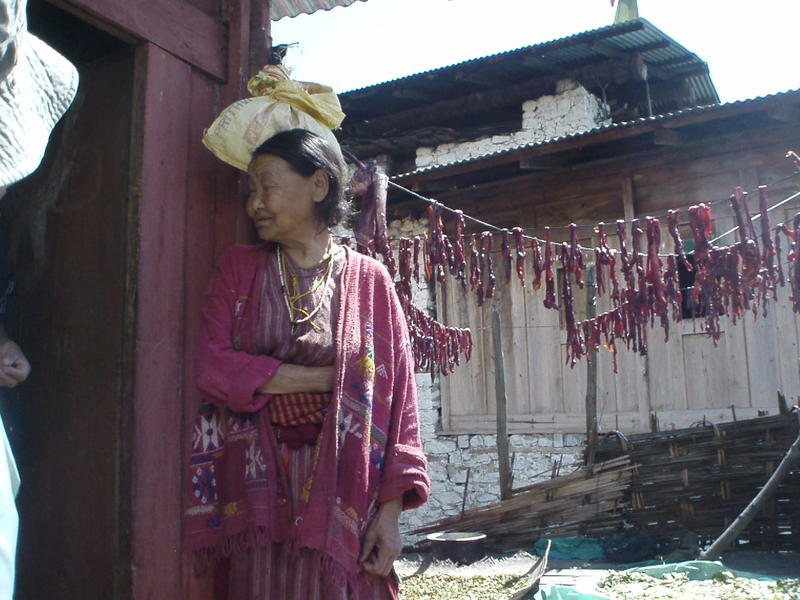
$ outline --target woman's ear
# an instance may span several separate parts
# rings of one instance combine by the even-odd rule
[[[322,202],[328,194],[330,183],[327,174],[321,169],[317,169],[312,176],[312,189],[313,199],[315,203]]]

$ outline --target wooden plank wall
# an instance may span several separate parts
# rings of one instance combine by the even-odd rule
[[[538,175],[522,176],[513,181],[459,191],[457,196],[440,196],[441,201],[500,226],[538,227],[580,223],[612,222],[628,213],[638,216],[663,215],[667,209],[727,198],[736,184],[751,189],[791,173],[791,165],[783,157],[800,136],[800,122],[789,125],[771,125],[746,133],[728,132],[711,139],[671,149],[660,149],[637,156]],[[657,412],[661,428],[685,426],[704,418],[713,421],[731,420],[734,405],[737,417],[754,416],[758,410],[776,411],[775,394],[779,388],[791,398],[800,396],[798,318],[790,309],[788,288],[779,291],[779,302],[770,302],[767,318],[752,319],[752,315],[736,325],[723,318],[723,335],[717,346],[691,321],[673,324],[667,344],[659,325],[650,331],[649,356],[641,357],[623,350],[618,354],[619,374],[613,374],[609,352],[600,352],[598,374],[598,410],[601,430],[643,431],[650,427],[650,413]],[[582,360],[574,369],[565,364],[565,335],[556,312],[542,308],[542,292],[523,292],[515,280],[507,287],[498,261],[498,295],[481,310],[472,294],[464,295],[454,284],[438,290],[439,308],[448,323],[473,327],[476,343],[473,361],[460,367],[454,376],[442,379],[444,431],[457,432],[493,432],[493,369],[488,324],[492,308],[497,308],[503,318],[503,339],[511,432],[584,432],[583,404],[586,391],[586,365]],[[734,225],[727,203],[714,207],[715,232],[722,233]],[[792,180],[770,190],[775,202],[799,190],[800,182]],[[800,207],[798,200],[773,213],[773,223],[788,220]],[[583,293],[575,289],[578,313],[584,307]],[[662,250],[671,251],[668,234],[662,235]],[[607,300],[600,299],[599,312],[607,308]],[[623,201],[627,193],[633,201],[629,208]],[[719,243],[735,242],[730,235]]]

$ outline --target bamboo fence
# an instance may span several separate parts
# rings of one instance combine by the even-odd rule
[[[598,443],[597,460],[608,460],[626,455],[636,467],[630,482],[626,506],[620,515],[640,532],[649,531],[656,535],[678,536],[693,531],[704,541],[713,541],[747,505],[769,478],[798,434],[798,416],[793,412],[719,424],[702,424],[686,429],[624,436],[615,433],[603,436]],[[775,549],[800,549],[800,465],[795,465],[771,500],[741,536],[741,540]]]
[[[584,535],[600,537],[632,531],[651,534],[656,538],[678,540],[688,532],[696,533],[701,543],[713,541],[745,507],[768,479],[798,434],[797,412],[718,424],[702,423],[686,429],[626,436],[617,432],[601,436],[597,445],[594,465],[583,467],[570,474],[519,489],[510,499],[464,511],[460,515],[435,521],[415,531],[420,534],[442,531],[475,531],[485,533],[487,551],[500,551],[528,547],[539,538]],[[767,506],[742,534],[741,540],[775,550],[800,548],[800,468],[796,466],[783,481]]]

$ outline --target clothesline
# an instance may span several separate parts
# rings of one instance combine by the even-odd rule
[[[464,218],[495,232],[502,233],[504,229],[447,206],[436,200],[431,199],[389,181],[390,185],[408,193],[417,198],[431,205],[440,207],[444,210],[454,214],[462,213]],[[767,212],[772,211],[800,196],[800,191],[768,207]],[[800,176],[800,170],[765,186],[768,187],[773,186],[794,177]],[[738,225],[708,242],[712,244],[739,229]],[[547,244],[547,240],[533,236],[523,235],[526,240]],[[595,249],[578,245],[578,249],[582,252],[589,252],[594,253]],[[665,258],[675,255],[671,253],[659,253],[658,257]],[[596,228],[596,224],[576,225],[577,228],[586,227]],[[752,213],[751,217],[753,221],[760,218],[760,213]],[[563,242],[552,241],[548,242],[555,247],[559,247]],[[543,228],[552,230],[559,229],[568,229],[569,226],[561,227]],[[611,248],[612,253],[619,252],[619,250]],[[491,253],[499,253],[501,250],[492,250]],[[627,225],[633,221],[625,221]],[[646,257],[645,253],[639,254]],[[721,201],[713,201],[717,204]],[[771,229],[777,230],[777,226]],[[749,193],[756,193],[756,190]],[[665,215],[659,218],[665,218]]]
[[[800,196],[800,192],[797,192],[772,206],[767,209],[767,213],[783,205]],[[713,244],[719,240],[732,233],[739,229],[738,224],[737,226],[718,236],[709,241],[710,244]],[[752,220],[754,221],[761,218],[761,213],[752,216]],[[776,230],[776,228],[774,227],[771,229]]]

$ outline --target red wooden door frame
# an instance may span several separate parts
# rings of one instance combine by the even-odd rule
[[[225,28],[220,22],[185,0],[46,0],[50,3],[64,9],[130,43],[137,43],[143,40],[160,47],[166,51],[213,76],[219,81],[225,81],[228,75],[225,51],[226,33]],[[248,0],[237,0],[243,4],[248,4]]]
[[[220,108],[244,96],[251,36],[261,45],[268,41],[268,27],[251,26],[251,3],[257,8],[252,15],[258,19],[269,13],[269,0],[242,1],[228,4],[227,84],[221,86],[212,78],[155,43],[145,42],[137,48],[136,89],[132,161],[132,191],[138,211],[131,220],[138,228],[136,331],[133,385],[132,479],[133,599],[210,600],[213,596],[208,579],[197,579],[180,547],[180,524],[183,466],[190,441],[188,433],[198,397],[194,391],[194,351],[202,294],[216,258],[225,247],[250,235],[240,200],[243,192],[242,177],[233,169],[219,162],[200,144],[200,135]]]

